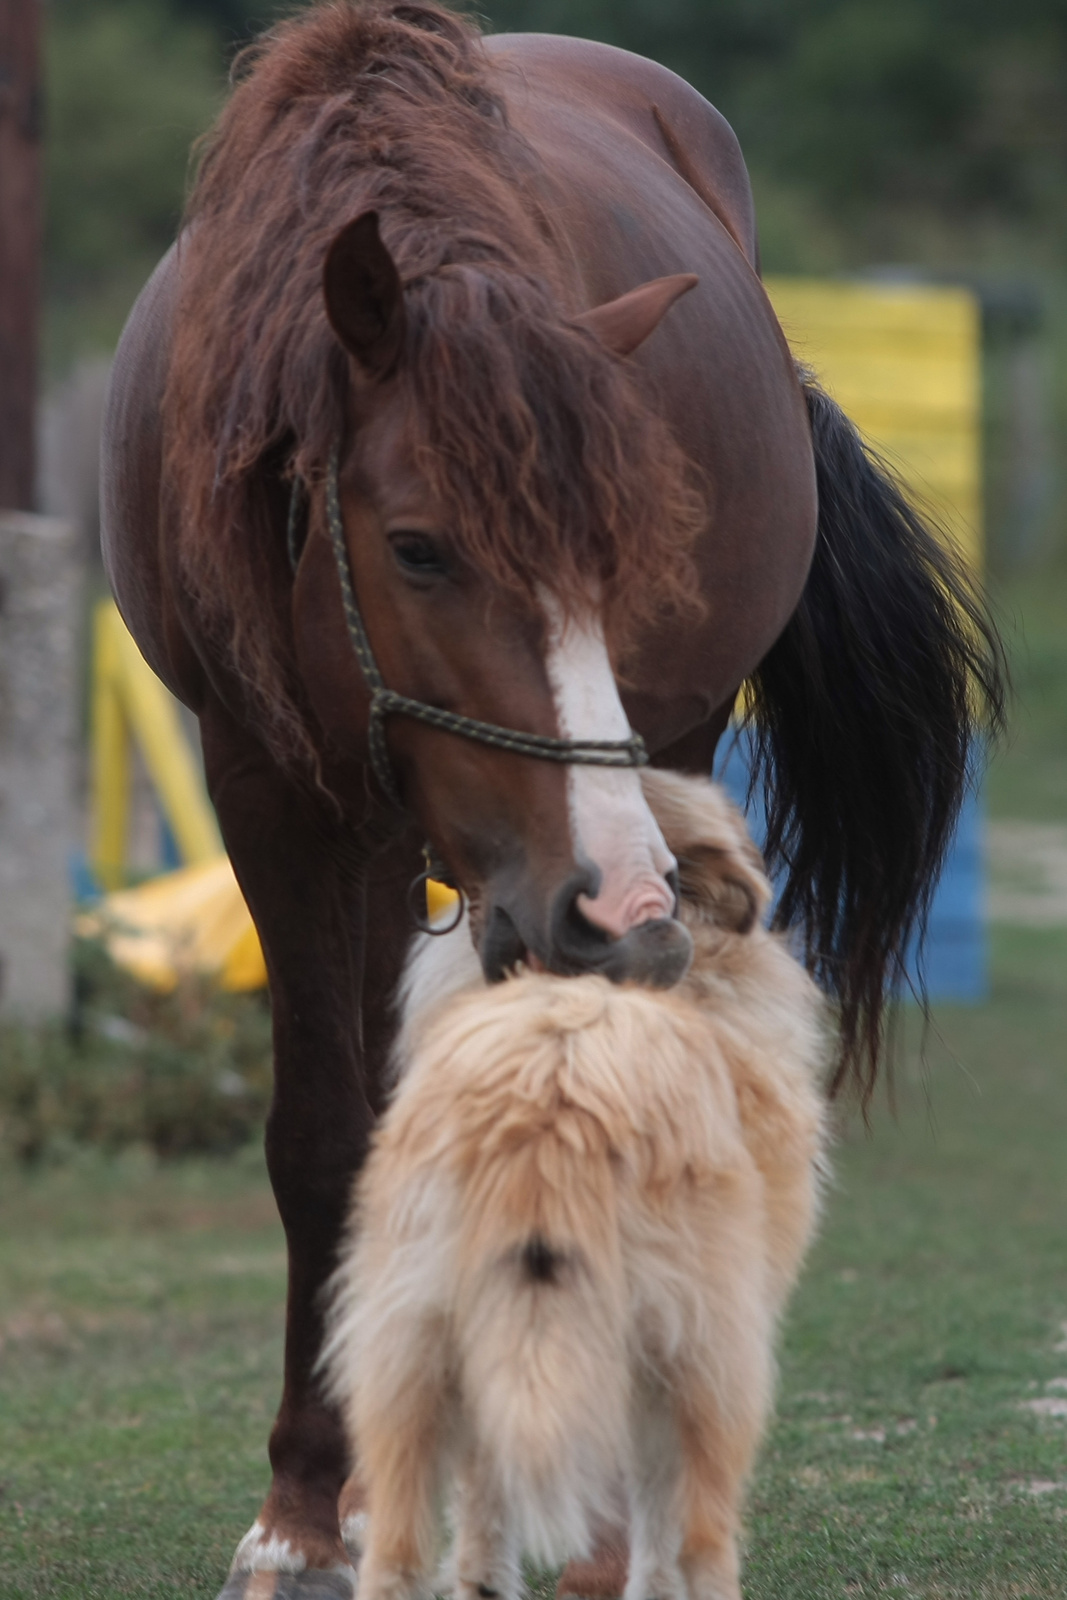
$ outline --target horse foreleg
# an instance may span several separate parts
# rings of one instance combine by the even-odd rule
[[[357,1567],[365,1548],[368,1524],[365,1489],[357,1468],[352,1471],[342,1488],[338,1505],[339,1520],[342,1538],[349,1560]]]
[[[626,1588],[629,1564],[629,1539],[627,1527],[620,1521],[617,1525],[601,1524],[594,1529],[594,1547],[590,1558],[572,1560],[566,1564],[558,1581],[556,1591],[557,1600],[619,1600]]]
[[[274,1042],[274,1092],[266,1132],[267,1165],[287,1239],[289,1267],[283,1396],[270,1441],[272,1484],[256,1522],[240,1543],[223,1595],[227,1600],[296,1600],[312,1596],[340,1600],[354,1594],[355,1575],[341,1539],[337,1498],[350,1466],[341,1419],[323,1392],[316,1368],[323,1337],[323,1289],[336,1263],[355,1174],[364,1158],[373,1121],[375,1063],[369,1063],[360,1036],[359,1011],[364,963],[364,863],[351,833],[274,768],[267,756],[218,709],[201,716],[209,785],[233,864],[260,933],[270,980]],[[390,929],[378,927],[375,940],[379,967],[390,944]]]

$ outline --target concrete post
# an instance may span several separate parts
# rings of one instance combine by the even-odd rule
[[[36,1021],[62,1013],[69,1000],[68,949],[70,913],[69,856],[74,840],[73,764],[76,712],[76,655],[81,571],[75,531],[71,523],[21,512],[0,512],[0,1018]]]

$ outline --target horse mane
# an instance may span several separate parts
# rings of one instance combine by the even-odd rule
[[[274,29],[238,60],[236,88],[203,149],[181,243],[181,292],[165,405],[167,512],[175,525],[181,575],[203,631],[245,682],[255,720],[281,760],[313,760],[314,742],[294,663],[285,541],[286,482],[295,474],[321,485],[329,452],[342,436],[349,379],[346,358],[327,324],[320,280],[328,246],[344,223],[373,206],[404,281],[408,331],[402,373],[410,388],[420,464],[450,516],[450,530],[464,555],[496,584],[530,602],[545,588],[573,615],[598,594],[612,645],[620,650],[665,609],[689,607],[697,590],[688,552],[705,514],[688,462],[621,362],[575,324],[552,246],[552,225],[537,194],[534,154],[509,127],[491,61],[474,26],[427,0],[328,0]]]

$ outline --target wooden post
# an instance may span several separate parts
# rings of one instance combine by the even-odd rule
[[[42,94],[40,76],[40,0],[0,0],[0,508],[31,510],[34,504],[40,250],[41,246],[41,171]]]

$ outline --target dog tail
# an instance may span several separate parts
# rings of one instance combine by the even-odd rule
[[[558,1115],[523,1148],[501,1157],[489,1204],[472,1206],[467,1259],[473,1276],[459,1294],[462,1379],[481,1451],[511,1521],[532,1556],[550,1564],[589,1546],[590,1520],[616,1511],[629,1439],[629,1367],[625,1333],[626,1289],[621,1258],[615,1172],[594,1118],[587,1127],[577,1109]]]

